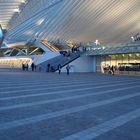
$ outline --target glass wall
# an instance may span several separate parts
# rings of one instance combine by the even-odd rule
[[[32,59],[30,58],[0,58],[0,68],[21,68],[22,66],[22,64],[31,64],[32,63]]]
[[[112,67],[113,65],[115,72],[140,72],[140,53],[136,53],[134,54],[117,54],[111,55],[97,56],[96,69],[97,73],[98,72],[106,73],[108,71],[109,67]]]

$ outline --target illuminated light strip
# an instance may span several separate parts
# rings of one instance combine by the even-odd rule
[[[30,58],[0,58],[0,67],[4,67],[5,65],[9,67],[11,67],[12,64],[13,67],[17,67],[17,68],[21,67],[22,63],[26,63],[28,62],[28,63],[32,61],[32,59]],[[19,61],[20,61],[20,62],[19,63]],[[26,61],[27,62],[25,62],[25,61]]]

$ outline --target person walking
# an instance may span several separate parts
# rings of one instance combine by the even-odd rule
[[[113,76],[114,74],[114,66],[112,64],[111,70]]]
[[[69,72],[70,68],[69,63],[66,67],[67,73],[68,76],[69,74]]]
[[[108,66],[108,74],[111,74],[111,68],[112,67]]]

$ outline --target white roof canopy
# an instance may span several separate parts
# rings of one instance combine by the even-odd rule
[[[22,40],[23,39],[28,40],[29,38],[36,37],[41,40],[46,39],[50,41],[64,40],[68,41],[77,42],[83,42],[94,41],[98,40],[102,44],[107,44],[112,43],[112,44],[129,42],[131,39],[131,37],[140,32],[140,0],[50,0],[58,3],[52,5],[51,7],[47,8],[45,2],[48,0],[30,0],[27,5],[33,1],[37,1],[36,5],[34,4],[31,8],[23,9],[25,16],[25,12],[31,14],[32,14],[30,9],[36,8],[35,10],[36,14],[22,22],[17,26],[8,25],[11,26],[11,30],[9,32],[8,37],[12,39]],[[21,2],[20,0],[0,0],[0,10],[4,9],[2,5],[5,5],[5,9],[3,13],[4,16],[0,15],[0,20],[2,20],[4,26],[6,26],[8,21],[11,17],[14,12],[8,12],[11,8],[11,11],[19,6]],[[23,17],[22,12],[20,17]],[[11,2],[9,5],[8,1]],[[38,6],[37,8],[34,6]],[[6,7],[7,4],[7,9]]]
[[[1,24],[3,29],[5,29],[6,28],[9,21],[15,12],[19,12],[19,7],[23,2],[24,4],[25,0],[0,0],[0,24]]]

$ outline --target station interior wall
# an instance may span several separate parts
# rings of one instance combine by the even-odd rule
[[[102,72],[103,74],[104,70],[103,69],[108,67],[111,66],[109,67],[114,66],[116,69],[116,71],[131,71],[129,70],[130,68],[132,73],[132,71],[136,71],[139,72],[140,70],[140,53],[135,53],[131,54],[120,54],[108,55],[96,56],[96,72]]]
[[[105,67],[112,66],[118,67],[122,66],[122,67],[126,66],[133,65],[140,68],[140,53],[136,53],[132,54],[121,54],[109,55],[91,56],[82,56],[75,60],[69,64],[70,66],[70,72],[99,72],[99,73],[103,72],[103,68]],[[41,58],[38,56],[34,56],[34,58],[26,57],[1,57],[0,60],[0,67],[5,68],[21,68],[23,63],[25,64],[27,63],[29,64],[38,57]],[[62,72],[66,72],[66,66],[62,68]]]
[[[69,64],[70,66],[70,72],[96,72],[96,57],[94,56],[82,56],[80,57]],[[66,66],[62,68],[62,72],[66,72]]]

